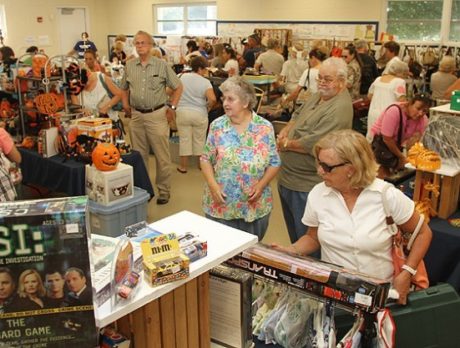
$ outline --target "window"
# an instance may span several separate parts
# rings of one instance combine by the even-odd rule
[[[156,24],[156,35],[179,35],[202,36],[209,36],[216,35],[216,12],[217,12],[215,3],[208,3],[204,4],[176,5],[154,5]]]
[[[6,19],[4,5],[0,5],[0,25],[1,35],[4,39],[7,36]]]
[[[443,0],[411,1],[413,0],[389,0],[387,10],[387,32],[397,35],[400,40],[440,41]]]
[[[452,3],[451,18],[450,25],[450,29],[449,40],[454,41],[460,41],[460,0],[453,0]]]

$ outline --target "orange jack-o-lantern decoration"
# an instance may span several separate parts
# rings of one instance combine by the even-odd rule
[[[99,143],[95,148],[92,153],[92,158],[93,164],[98,170],[103,171],[111,171],[116,169],[120,160],[120,154],[118,150],[114,144],[108,143]]]
[[[58,110],[58,99],[55,94],[51,93],[43,93],[45,94],[40,94],[35,97],[34,100],[36,106],[39,112],[43,114],[50,115],[55,114]]]

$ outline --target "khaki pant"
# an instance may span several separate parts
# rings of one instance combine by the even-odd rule
[[[189,108],[178,108],[176,114],[176,123],[178,128],[179,138],[179,156],[199,156],[202,154],[206,139],[206,132],[208,124],[208,115],[195,109]]]
[[[171,162],[169,146],[169,135],[170,129],[166,117],[166,107],[152,112],[143,114],[132,109],[132,116],[130,124],[130,136],[133,149],[139,151],[143,158],[146,167],[148,170],[148,161],[150,148],[153,150],[156,163],[155,185],[157,186],[159,192],[159,196],[164,197],[170,195],[171,169]]]

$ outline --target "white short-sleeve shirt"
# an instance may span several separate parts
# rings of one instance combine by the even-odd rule
[[[387,183],[380,179],[375,179],[373,183],[362,191],[357,200],[352,212],[350,213],[341,194],[336,190],[326,186],[324,182],[316,185],[309,194],[305,211],[302,221],[305,225],[318,228],[318,237],[321,248],[321,260],[340,265],[348,269],[364,273],[380,279],[391,280],[393,275],[393,266],[391,254],[392,236],[386,225],[382,196],[383,189]],[[398,189],[391,187],[386,193],[390,211],[395,222],[399,225],[408,221],[414,212],[414,202]]]
[[[307,68],[303,73],[301,77],[300,78],[298,85],[302,87],[307,87],[310,92],[312,94],[317,92],[318,90],[316,78],[317,78],[319,73],[319,69],[315,68]]]

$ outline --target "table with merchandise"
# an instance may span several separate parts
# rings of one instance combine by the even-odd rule
[[[190,273],[188,278],[158,286],[152,287],[143,279],[133,299],[112,308],[109,300],[95,309],[96,326],[101,328],[116,321],[119,332],[133,339],[136,347],[156,347],[162,346],[193,347],[208,346],[210,341],[209,316],[209,270],[251,246],[257,244],[257,237],[242,231],[221,224],[187,211],[183,211],[160,220],[150,225],[154,230],[164,233],[175,232],[178,236],[190,231],[206,241],[208,246],[207,256],[190,264]]]
[[[23,148],[19,148],[22,158],[21,168],[23,175],[23,183],[42,186],[56,192],[64,192],[70,196],[85,195],[85,163],[74,159],[66,159],[60,155],[56,155],[49,158],[45,158],[41,156],[36,151]],[[121,155],[123,163],[133,166],[134,186],[141,188],[148,192],[151,198],[154,196],[154,191],[148,175],[148,173],[141,156],[138,151],[132,151],[128,154]]]

